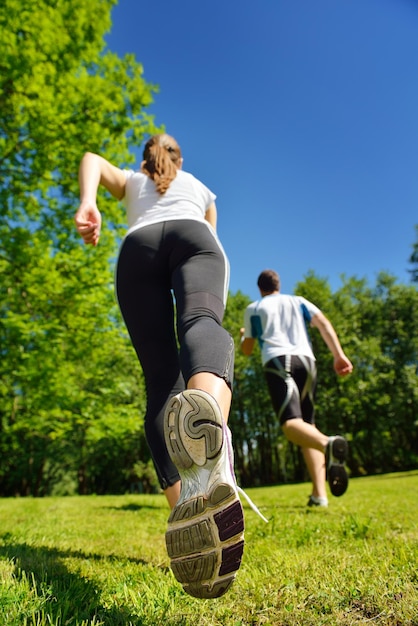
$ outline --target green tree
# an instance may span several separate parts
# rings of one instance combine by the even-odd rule
[[[369,298],[363,297],[359,304],[360,331],[358,341],[363,360],[362,375],[362,384],[366,393],[362,394],[361,412],[354,425],[357,445],[364,439],[362,454],[363,465],[366,471],[392,471],[416,467],[418,460],[417,416],[418,412],[418,309],[418,293],[415,287],[396,284],[394,277],[382,273],[378,278],[376,286],[371,292]],[[363,336],[366,340],[366,347],[361,340]]]
[[[409,262],[412,266],[412,269],[409,271],[411,275],[411,281],[418,284],[418,225],[415,226],[416,236],[416,240],[413,246],[413,250],[409,258]]]
[[[354,364],[353,374],[341,380],[333,373],[329,354],[317,334],[311,334],[318,361],[317,418],[319,427],[326,433],[340,432],[351,440],[349,465],[355,475],[401,470],[416,467],[418,460],[416,417],[418,413],[418,379],[417,375],[418,353],[417,317],[418,293],[415,287],[396,284],[396,278],[381,272],[374,287],[370,287],[365,280],[353,277],[349,279],[343,277],[343,286],[324,304],[319,293],[316,301],[333,323],[339,335],[342,345]]]
[[[7,495],[17,493],[38,495],[49,492],[56,483],[70,476],[80,492],[122,489],[123,477],[146,449],[140,415],[144,407],[144,392],[141,374],[118,312],[113,291],[114,260],[124,221],[122,207],[103,193],[99,202],[107,223],[99,246],[93,250],[83,246],[74,228],[73,217],[78,201],[77,171],[80,158],[86,150],[95,151],[122,165],[133,162],[130,146],[140,144],[146,134],[158,131],[146,110],[157,88],[144,82],[142,68],[130,54],[122,59],[105,49],[104,36],[111,26],[111,9],[116,0],[93,0],[88,3],[77,0],[5,0],[0,7],[0,327],[1,338],[0,387],[0,493]]]

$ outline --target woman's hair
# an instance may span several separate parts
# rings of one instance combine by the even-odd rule
[[[261,272],[258,278],[257,284],[260,290],[267,293],[271,293],[280,290],[280,279],[278,274],[273,270],[268,269]]]
[[[164,194],[172,181],[176,176],[177,170],[181,164],[181,150],[175,139],[169,135],[165,134],[153,135],[146,143],[143,153],[143,158],[144,162],[142,167],[145,172],[154,182],[157,190],[160,194]]]

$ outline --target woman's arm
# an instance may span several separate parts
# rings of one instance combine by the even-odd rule
[[[79,180],[81,201],[88,199],[96,198],[97,190],[100,183],[103,186],[116,198],[120,200],[124,197],[125,193],[126,178],[124,172],[99,155],[87,152],[83,157],[80,163],[79,172]]]
[[[114,197],[120,200],[124,197],[125,193],[126,178],[122,170],[114,166],[105,159],[96,154],[87,152],[83,157],[80,163],[79,172],[80,200],[80,206],[75,216],[76,227],[84,242],[96,246],[99,240],[101,225],[101,215],[97,207],[96,201],[99,184],[103,185]]]
[[[205,216],[205,220],[208,221],[215,230],[216,232],[217,218],[217,211],[215,203],[213,202],[208,208],[206,211]]]

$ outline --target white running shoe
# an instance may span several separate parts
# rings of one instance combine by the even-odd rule
[[[307,505],[309,507],[328,507],[328,499],[325,497],[318,497],[311,495],[310,494]]]
[[[233,469],[231,465],[232,453],[230,437],[215,399],[209,394],[201,390],[187,390],[171,398],[166,409],[164,419],[164,429],[166,444],[171,458],[180,473],[181,481],[181,491],[179,499],[170,514],[166,536],[166,543],[173,573],[188,594],[198,598],[215,598],[224,594],[232,584],[240,565],[244,547],[244,516],[238,493]]]

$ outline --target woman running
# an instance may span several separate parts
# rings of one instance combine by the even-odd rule
[[[144,373],[147,397],[145,433],[160,483],[171,508],[166,539],[172,570],[188,594],[202,598],[219,597],[229,588],[240,565],[243,549],[244,519],[234,476],[230,430],[226,427],[231,403],[234,356],[234,341],[222,326],[229,281],[229,264],[216,232],[216,196],[193,175],[182,170],[182,155],[176,140],[166,133],[150,137],[145,146],[140,171],[120,169],[95,153],[86,153],[80,162],[79,177],[81,204],[75,216],[76,227],[84,242],[96,246],[100,238],[101,218],[96,202],[98,186],[103,185],[116,199],[124,201],[127,212],[128,231],[121,245],[116,270],[116,292],[122,315]]]

